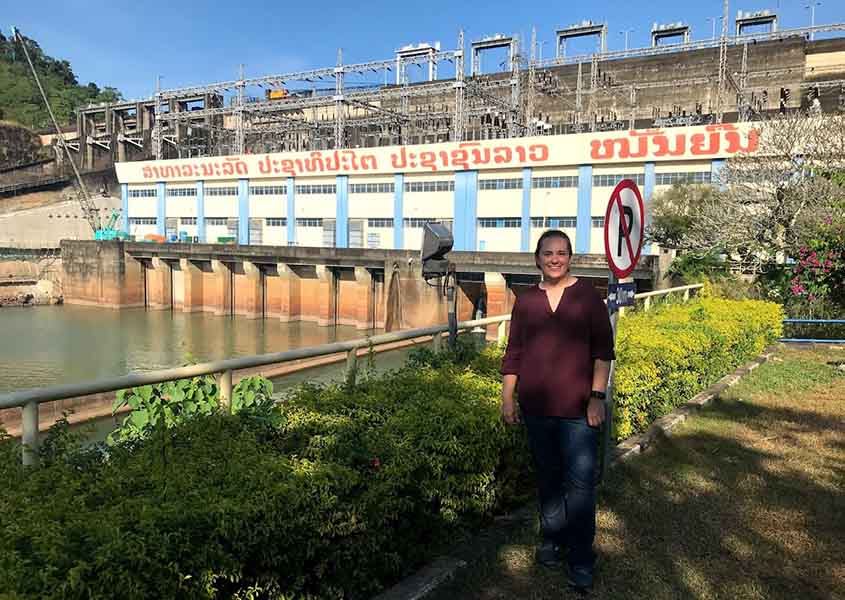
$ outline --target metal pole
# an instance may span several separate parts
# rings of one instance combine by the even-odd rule
[[[222,372],[218,376],[219,402],[220,407],[226,412],[232,412],[232,370],[227,370]]]
[[[449,345],[452,350],[456,349],[457,327],[457,314],[456,307],[457,302],[456,285],[456,275],[454,271],[454,264],[449,264],[449,272],[447,276],[447,293],[448,315],[449,339]]]
[[[39,412],[38,401],[30,401],[23,406],[22,413],[22,442],[23,446],[22,455],[22,461],[25,466],[38,466],[38,454]]]
[[[609,464],[615,425],[615,404],[613,396],[614,388],[615,365],[616,361],[611,362],[605,401],[604,400],[605,418],[602,429],[600,464],[598,482],[602,481],[608,464]],[[608,308],[612,332],[613,341],[615,346],[618,319],[619,315],[615,308],[612,309],[608,303]],[[618,278],[611,272],[608,277],[608,290],[612,284],[618,283]]]
[[[346,379],[347,387],[351,388],[355,386],[357,371],[357,349],[352,349],[347,352],[347,356]]]

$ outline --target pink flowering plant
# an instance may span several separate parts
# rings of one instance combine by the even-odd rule
[[[791,304],[803,304],[806,313],[818,313],[814,308],[824,306],[832,308],[838,307],[840,311],[845,312],[845,218],[841,217],[835,219],[831,216],[825,216],[817,226],[813,234],[798,248],[788,285]]]

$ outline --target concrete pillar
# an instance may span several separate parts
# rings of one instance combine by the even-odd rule
[[[530,244],[531,224],[530,213],[532,186],[532,170],[529,166],[522,170],[522,199],[521,222],[521,229],[520,252],[530,252]]]
[[[157,257],[152,258],[152,268],[147,270],[147,290],[148,308],[155,310],[169,309],[172,308],[172,273],[170,265],[164,260]]]
[[[238,186],[239,217],[238,226],[238,243],[242,245],[249,245],[249,181],[246,179],[238,179]]]
[[[200,243],[206,243],[206,229],[205,222],[204,199],[204,181],[201,180],[196,182],[196,230],[198,239]]]
[[[295,200],[295,180],[292,176],[287,179],[287,208],[286,212],[287,234],[287,246],[296,246],[296,223]]]
[[[203,272],[193,261],[183,258],[180,261],[184,290],[182,296],[182,308],[183,312],[202,312],[204,305],[204,292],[203,288],[204,276]]]
[[[454,250],[461,251],[475,251],[477,247],[477,189],[478,175],[477,171],[461,171],[455,173],[455,189],[453,215],[454,221],[453,231],[454,245]]]
[[[301,278],[289,265],[282,263],[278,263],[277,267],[279,282],[279,320],[285,322],[301,320]]]
[[[591,207],[592,199],[592,191],[593,177],[591,165],[580,165],[578,173],[577,215],[575,249],[577,254],[588,254],[590,251],[590,241],[592,222],[592,211]]]
[[[126,162],[126,142],[122,138],[122,133],[114,137],[115,143],[117,147],[117,158],[118,162]]]
[[[120,185],[121,192],[122,220],[123,230],[128,236],[130,232],[129,209],[128,184],[124,183]]]
[[[327,326],[335,324],[336,307],[336,297],[335,290],[336,284],[334,274],[330,268],[323,265],[316,265],[317,283],[317,293],[318,293],[316,305],[317,311],[316,320],[318,325],[323,326]]]
[[[236,288],[234,292],[235,304],[235,314],[251,318],[263,318],[263,279],[260,268],[257,264],[247,261],[242,262],[243,274],[236,272],[234,279]]]
[[[367,268],[361,267],[354,267],[354,274],[357,296],[355,300],[355,328],[364,330],[374,328],[373,318],[375,305],[376,300],[373,293],[373,279],[372,274]]]
[[[499,273],[484,272],[484,281],[486,301],[486,316],[496,316],[508,314],[510,311],[507,283],[503,275]],[[495,338],[497,331],[497,325],[487,326],[487,335],[488,339]]]
[[[166,188],[164,182],[157,182],[157,209],[156,222],[158,235],[165,236],[166,234]]]
[[[217,260],[211,260],[212,273],[214,274],[212,295],[213,301],[212,305],[214,314],[219,316],[232,314],[232,275],[230,267],[226,264]]]
[[[348,176],[339,174],[336,178],[336,218],[335,247],[340,248],[349,248],[348,234],[349,230],[348,224],[349,216],[348,187]]]
[[[650,225],[650,205],[652,197],[654,193],[656,181],[655,166],[655,162],[647,162],[645,165],[644,184],[643,197],[645,216],[645,220],[644,227]],[[642,256],[651,254],[651,244],[643,244]]]
[[[393,248],[400,250],[404,248],[404,174],[394,174],[394,207],[393,216],[394,220],[393,233]]]

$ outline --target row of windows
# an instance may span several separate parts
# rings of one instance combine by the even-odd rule
[[[129,198],[153,198],[157,196],[157,193],[155,189],[132,189],[134,190],[129,190],[128,195]]]
[[[577,225],[577,217],[562,217],[532,217],[531,220],[532,227],[539,228],[575,228]]]
[[[548,177],[537,177],[532,179],[532,187],[540,189],[559,188],[578,188],[578,176],[550,176]]]
[[[393,183],[368,183],[366,184],[350,184],[349,188],[349,192],[353,194],[362,193],[394,193],[395,188]]]
[[[522,178],[508,178],[506,179],[483,179],[479,180],[479,190],[497,190],[518,189],[522,189]]]
[[[454,191],[455,188],[454,181],[446,180],[441,181],[409,182],[405,182],[404,187],[404,192],[441,192]]]
[[[425,218],[404,218],[403,223],[404,227],[411,228],[422,228],[426,223],[437,222],[444,224],[451,229],[452,221],[451,219]]]
[[[196,196],[197,191],[195,187],[175,188],[170,188],[169,186],[166,190],[166,195],[169,197],[192,197]]]
[[[531,217],[531,226],[535,228],[575,228],[577,224],[577,217]],[[484,228],[521,228],[521,218],[517,217],[478,218],[478,226]],[[450,220],[431,218],[406,218],[402,220],[405,227],[422,228],[426,222],[445,222]],[[394,218],[368,218],[367,223],[369,228],[394,228]],[[306,227],[321,227],[324,220],[317,218],[298,218],[295,224]],[[154,225],[158,222],[155,217],[131,217],[130,224],[138,225]],[[226,226],[229,219],[224,217],[205,217],[206,226]],[[282,217],[264,219],[268,226],[286,226],[287,219]],[[180,225],[197,225],[197,217],[179,217]],[[592,217],[591,222],[593,228],[604,228],[604,217]]]
[[[638,174],[611,174],[593,175],[593,185],[596,187],[615,187],[622,179],[629,179],[634,181],[639,186],[644,186],[644,181],[645,175],[642,173]]]
[[[238,196],[238,187],[209,187],[205,189],[205,195],[210,196]]]
[[[712,175],[708,172],[692,172],[670,173],[655,173],[656,185],[673,185],[677,183],[698,184],[710,184]]]
[[[477,222],[479,228],[521,228],[521,218],[479,218]]]
[[[316,184],[312,185],[296,185],[295,190],[296,194],[336,194],[336,184]]]
[[[287,187],[283,185],[271,186],[273,185],[250,186],[250,195],[276,195],[283,196],[287,195]]]

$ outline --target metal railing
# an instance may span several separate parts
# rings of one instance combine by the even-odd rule
[[[216,375],[218,384],[220,405],[225,410],[231,410],[233,371],[241,370],[330,355],[346,353],[346,383],[353,386],[356,380],[358,352],[378,346],[421,338],[430,337],[435,350],[441,350],[443,343],[443,334],[448,332],[447,324],[381,334],[365,338],[273,353],[236,358],[121,376],[93,381],[29,389],[0,395],[0,409],[22,407],[21,431],[23,460],[25,465],[37,465],[38,458],[39,405],[45,402],[61,400],[100,393],[113,392],[126,389],[207,375]],[[458,322],[458,331],[465,331],[497,324],[497,343],[504,342],[506,335],[506,325],[510,318],[510,314]],[[691,291],[703,287],[699,284],[637,294],[634,299],[644,299],[648,308],[651,298],[682,292],[684,300],[689,299]]]
[[[845,319],[783,319],[783,325],[797,324],[812,325],[845,325]],[[845,339],[809,338],[789,338],[785,337],[777,340],[784,343],[817,344],[845,344]]]

